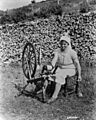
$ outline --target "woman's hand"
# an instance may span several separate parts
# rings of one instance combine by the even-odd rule
[[[82,78],[80,74],[78,77],[78,81],[82,81]]]
[[[54,69],[53,68],[53,66],[51,65],[47,65],[47,69],[50,70]]]

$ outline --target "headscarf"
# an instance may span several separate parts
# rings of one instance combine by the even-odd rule
[[[72,48],[71,45],[71,40],[69,36],[67,35],[69,34],[66,34],[60,38],[60,43],[62,41],[66,41],[68,43],[70,48]]]

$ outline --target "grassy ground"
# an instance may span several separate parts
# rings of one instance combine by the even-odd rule
[[[95,87],[95,78],[96,74],[95,72],[96,68],[90,68],[82,69],[82,79],[83,77],[82,84],[82,89],[84,97],[82,98],[78,98],[73,94],[69,96],[65,97],[64,96],[60,94],[58,98],[55,102],[50,105],[51,104],[42,103],[39,101],[30,97],[25,96],[21,95],[20,97],[15,97],[18,93],[18,92],[15,88],[13,83],[24,85],[26,81],[26,79],[23,74],[21,66],[17,64],[12,64],[8,65],[2,64],[0,70],[0,76],[1,74],[0,81],[0,117],[3,119],[0,119],[1,120],[66,120],[71,117],[79,117],[80,119],[81,120],[93,120],[93,116],[95,120],[95,91],[94,93]]]

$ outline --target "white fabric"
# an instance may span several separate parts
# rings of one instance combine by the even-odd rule
[[[72,48],[71,44],[71,40],[69,36],[66,34],[60,38],[60,42],[63,40],[69,43],[69,47]]]
[[[56,80],[55,81],[60,84],[63,85],[61,84],[65,84],[65,78],[68,76],[66,75],[72,76],[76,74],[74,73],[76,73],[74,68],[72,69],[68,68],[70,69],[66,68],[68,69],[62,69],[58,68],[56,72]]]
[[[69,36],[65,35],[66,36],[62,36],[60,39],[61,42],[63,40],[69,43],[70,45],[70,41],[71,41]]]
[[[70,41],[71,42],[70,38],[66,33],[64,37],[63,35],[60,39],[61,40],[59,41],[64,40],[69,43],[69,45],[64,52],[61,52],[60,48],[58,49],[54,52],[55,54],[55,55],[52,61],[52,65],[55,66],[57,64],[59,66],[56,71],[55,78],[56,76],[55,81],[55,82],[61,84],[59,85],[65,84],[65,79],[67,76],[67,75],[71,76],[75,75],[76,71],[75,70],[75,64],[74,66],[73,61],[77,61],[78,60],[76,52],[73,50],[72,50],[71,45]],[[55,77],[50,77],[49,79],[53,81],[54,79],[53,78]]]
[[[56,50],[54,59],[52,61],[52,65],[58,64],[57,65],[59,66],[56,71],[55,78],[56,76],[55,82],[56,82],[62,85],[63,84],[65,84],[65,79],[67,76],[67,75],[71,76],[75,75],[76,72],[75,71],[76,68],[74,64],[73,65],[73,61],[77,61],[78,60],[76,52],[68,47],[63,53],[59,50],[61,49],[58,49]],[[51,77],[50,80],[52,80],[53,81]]]
[[[58,83],[62,85],[65,84],[65,78],[67,77],[67,74],[68,76],[74,76],[75,74],[76,73],[75,68],[72,68],[72,65],[69,65],[69,68],[66,68],[66,69],[62,69],[58,67],[56,71],[56,74],[54,76],[51,77],[49,77],[49,79],[50,81],[55,81],[56,83]],[[54,77],[55,76],[55,77]]]
[[[67,64],[69,68],[69,64],[73,63],[73,61],[77,61],[78,60],[77,53],[73,50],[70,48],[68,46],[64,52],[61,52],[60,48],[56,49],[54,53],[55,56],[54,57],[52,61],[52,65],[55,66],[56,63],[58,66],[63,66],[61,65],[65,66],[64,65],[66,66]]]

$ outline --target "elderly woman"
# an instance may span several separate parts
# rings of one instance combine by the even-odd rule
[[[76,53],[71,47],[70,41],[70,37],[67,35],[64,36],[62,36],[60,40],[60,49],[59,47],[56,51],[55,49],[54,56],[54,57],[52,61],[52,67],[56,67],[54,66],[58,65],[58,69],[56,71],[56,84],[54,92],[52,96],[48,101],[48,103],[53,102],[58,96],[58,94],[61,88],[61,85],[65,84],[65,79],[67,76],[67,75],[71,76],[75,75],[77,69],[78,75],[78,79],[80,82],[81,78],[81,69],[78,58]]]

